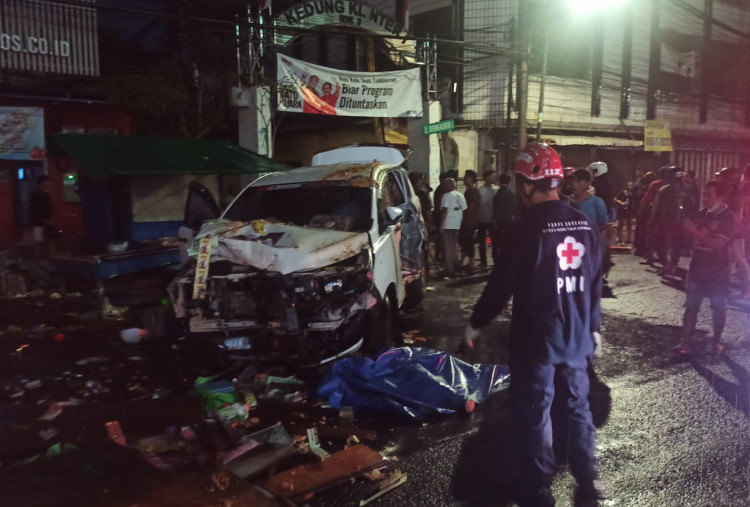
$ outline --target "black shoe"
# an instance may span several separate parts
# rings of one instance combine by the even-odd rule
[[[518,494],[516,500],[519,507],[554,507],[556,504],[554,497],[551,492],[551,490],[548,486],[544,486],[535,491],[522,493]]]
[[[604,500],[608,498],[606,490],[602,481],[598,480],[594,480],[583,484],[579,484],[576,490],[574,504],[577,507],[592,507],[600,505],[600,500]]]

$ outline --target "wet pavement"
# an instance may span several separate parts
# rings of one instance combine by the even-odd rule
[[[189,426],[201,435],[208,434],[202,400],[189,392],[196,377],[216,374],[230,366],[210,350],[185,340],[161,339],[130,346],[119,340],[119,329],[142,325],[140,309],[163,297],[157,284],[135,281],[144,287],[110,287],[112,305],[131,304],[123,318],[102,319],[97,315],[101,302],[93,293],[55,299],[45,295],[0,303],[0,505],[274,505],[246,481],[217,484],[211,442],[186,456],[169,471],[160,471],[132,449],[113,443],[104,424],[117,419],[129,441]],[[616,255],[610,281],[617,298],[603,300],[605,354],[595,362],[591,402],[599,432],[597,445],[602,475],[612,498],[602,505],[643,506],[749,505],[750,501],[750,331],[748,309],[730,309],[725,337],[728,347],[723,357],[700,354],[689,360],[670,351],[678,341],[684,295],[677,280],[666,283],[631,255]],[[500,392],[471,414],[444,417],[417,423],[362,417],[352,424],[375,431],[374,439],[364,442],[390,459],[388,467],[407,473],[408,481],[369,505],[510,505],[515,458],[514,437],[506,392]],[[508,310],[488,328],[474,350],[461,350],[459,337],[489,273],[480,271],[454,280],[431,280],[423,309],[402,317],[401,329],[417,339],[413,344],[455,353],[470,363],[507,364]],[[338,415],[322,408],[296,411],[262,399],[256,415],[264,421],[282,420],[293,429],[319,424],[328,413],[328,427]],[[305,501],[311,505],[358,505],[378,484],[359,479],[320,492]],[[552,486],[559,505],[572,505],[573,479],[562,469]],[[710,310],[706,304],[700,315],[698,342],[705,345],[711,332]],[[53,420],[38,420],[52,409],[50,403],[71,401]],[[343,447],[343,439],[321,437],[322,446],[333,452]]]

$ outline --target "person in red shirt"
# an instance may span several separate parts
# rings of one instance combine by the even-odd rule
[[[335,93],[331,93],[333,86],[330,82],[323,83],[322,90],[323,94],[320,98],[323,103],[319,111],[323,114],[336,115],[336,106],[340,92],[340,84],[336,83]]]

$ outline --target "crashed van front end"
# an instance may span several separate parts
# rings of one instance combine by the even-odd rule
[[[210,338],[236,356],[251,356],[256,359],[311,365],[324,363],[358,349],[362,343],[368,309],[374,306],[378,299],[372,276],[372,254],[367,233],[345,231],[256,220],[249,223],[218,219],[204,226],[191,247],[191,260],[170,287],[176,315],[186,320],[191,336]]]

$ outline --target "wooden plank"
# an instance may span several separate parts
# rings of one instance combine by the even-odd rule
[[[379,453],[368,447],[362,445],[358,445],[333,454],[328,458],[319,462],[300,466],[272,476],[261,484],[262,488],[281,498],[290,499],[304,497],[315,492],[345,481],[362,472],[375,468],[384,464],[384,459]]]

